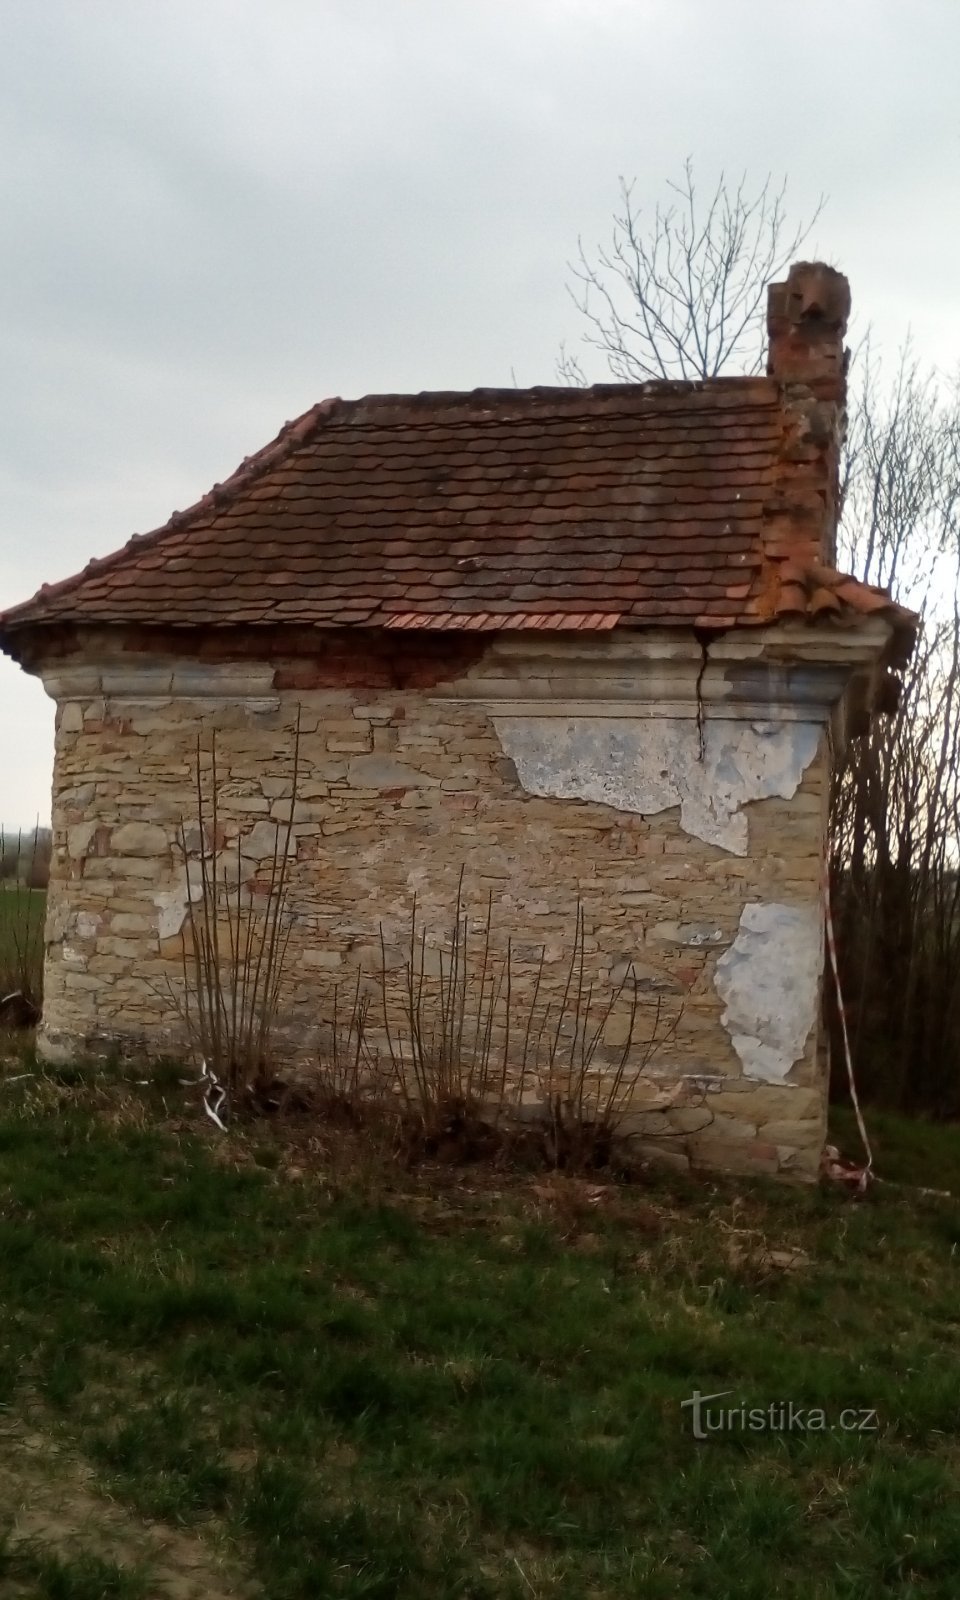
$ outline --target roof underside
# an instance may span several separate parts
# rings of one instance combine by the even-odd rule
[[[782,607],[764,545],[764,520],[777,498],[777,470],[783,430],[780,387],[772,378],[673,384],[386,397],[318,405],[188,511],[0,618],[0,637],[54,623],[204,627],[279,624],[416,628],[577,627],[659,624],[721,628],[807,612],[806,565],[794,577]],[[876,610],[834,587],[822,609]]]

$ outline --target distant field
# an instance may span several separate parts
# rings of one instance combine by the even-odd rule
[[[13,989],[28,987],[32,998],[39,999],[42,977],[43,943],[46,891],[5,883],[0,885],[0,990],[6,993]]]

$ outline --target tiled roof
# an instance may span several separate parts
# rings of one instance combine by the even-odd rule
[[[683,624],[719,628],[797,614],[798,584],[778,576],[785,559],[801,574],[823,557],[832,532],[823,463],[829,443],[804,411],[799,422],[774,378],[729,378],[703,382],[370,397],[356,402],[328,401],[314,407],[189,510],[0,617],[0,641],[26,627],[56,623],[222,626],[278,624],[461,628]],[[861,611],[850,587],[830,593]]]
[[[805,568],[788,561],[781,564],[778,571],[779,585],[776,606],[777,619],[823,622],[835,621],[849,623],[859,617],[880,616],[892,625],[897,648],[893,653],[902,665],[909,657],[919,620],[914,612],[892,600],[888,591],[878,586],[868,584],[820,563],[813,563]]]

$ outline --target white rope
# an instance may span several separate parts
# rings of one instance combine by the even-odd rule
[[[873,1169],[873,1154],[862,1113],[856,1085],[844,1003],[840,980],[829,885],[829,857],[826,855],[824,864],[823,889],[827,943],[838,1008],[850,1094],[862,1143],[867,1159],[860,1176],[858,1187],[862,1192],[867,1186]]]
[[[209,1070],[206,1060],[201,1059],[202,1070],[199,1082],[203,1090],[203,1106],[206,1114],[223,1133],[227,1131],[226,1124],[220,1115],[227,1097],[226,1091],[213,1073]]]

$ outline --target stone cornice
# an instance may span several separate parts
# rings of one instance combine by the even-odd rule
[[[485,705],[498,715],[700,718],[826,722],[857,681],[861,698],[891,631],[887,622],[873,621],[851,633],[828,628],[779,627],[759,630],[733,630],[710,641],[663,632],[623,632],[599,638],[580,636],[561,646],[542,636],[505,636],[496,640],[487,654],[468,675],[435,688],[433,699]]]
[[[870,619],[855,630],[793,626],[733,630],[708,640],[671,630],[618,630],[602,635],[570,634],[561,639],[537,633],[494,635],[481,658],[429,688],[431,700],[483,705],[500,715],[655,717],[697,717],[824,722],[850,694],[860,703],[872,703],[871,685],[891,629],[886,621]],[[39,670],[46,692],[58,701],[103,698],[126,703],[186,699],[240,702],[263,711],[277,706],[278,658],[207,662],[185,657],[78,652],[46,661]],[[340,684],[349,688],[349,673]]]

